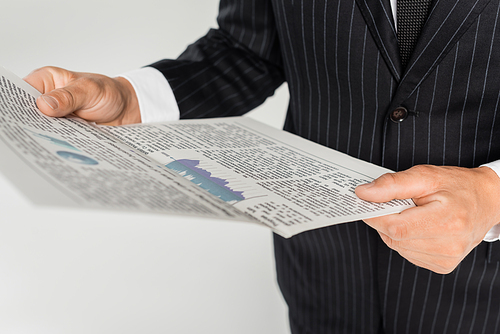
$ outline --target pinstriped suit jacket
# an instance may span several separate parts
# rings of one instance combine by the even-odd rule
[[[394,170],[402,170],[417,164],[453,165],[472,167],[500,158],[500,117],[497,113],[500,99],[500,0],[435,0],[427,22],[405,71],[401,65],[389,0],[221,0],[219,26],[191,46],[176,60],[164,60],[152,65],[165,75],[173,89],[183,118],[241,115],[263,102],[285,80],[289,83],[290,103],[284,129],[306,138]],[[451,275],[438,275],[413,266],[384,246],[375,234],[362,223],[351,223],[305,233],[288,240],[275,237],[276,262],[280,287],[289,305],[291,329],[295,333],[470,333],[500,332],[500,308],[499,245],[480,244]],[[410,116],[401,123],[390,122],[388,115],[399,105],[410,110]]]

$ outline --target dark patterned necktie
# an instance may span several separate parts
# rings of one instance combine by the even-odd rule
[[[432,0],[397,0],[397,35],[403,67],[406,67],[422,28],[427,18],[429,10]]]

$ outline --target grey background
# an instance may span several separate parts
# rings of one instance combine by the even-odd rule
[[[279,334],[288,332],[285,306],[275,281],[271,234],[267,229],[243,223],[156,215],[93,211],[34,206],[10,184],[6,178],[0,175],[0,333],[124,333],[239,333]],[[217,0],[188,0],[94,1],[18,0],[3,3],[0,13],[0,64],[22,77],[37,67],[52,65],[78,71],[97,72],[113,76],[143,66],[160,59],[176,57],[185,47],[216,25]],[[288,96],[285,87],[249,116],[276,127],[282,126]]]

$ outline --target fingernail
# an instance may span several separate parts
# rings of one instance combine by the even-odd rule
[[[51,109],[55,110],[59,108],[59,104],[57,100],[54,97],[46,95],[43,95],[41,96],[45,103],[51,107]]]
[[[373,182],[369,182],[371,183],[362,184],[358,186],[358,187],[362,188],[367,189],[373,186],[374,184]]]

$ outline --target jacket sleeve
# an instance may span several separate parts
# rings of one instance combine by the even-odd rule
[[[173,91],[179,107],[181,118],[200,118],[242,115],[259,105],[283,83],[284,79],[281,56],[272,7],[270,0],[221,0],[217,21],[219,25],[219,29],[212,29],[203,37],[190,46],[175,60],[162,60],[151,65],[162,73],[168,81]]]

